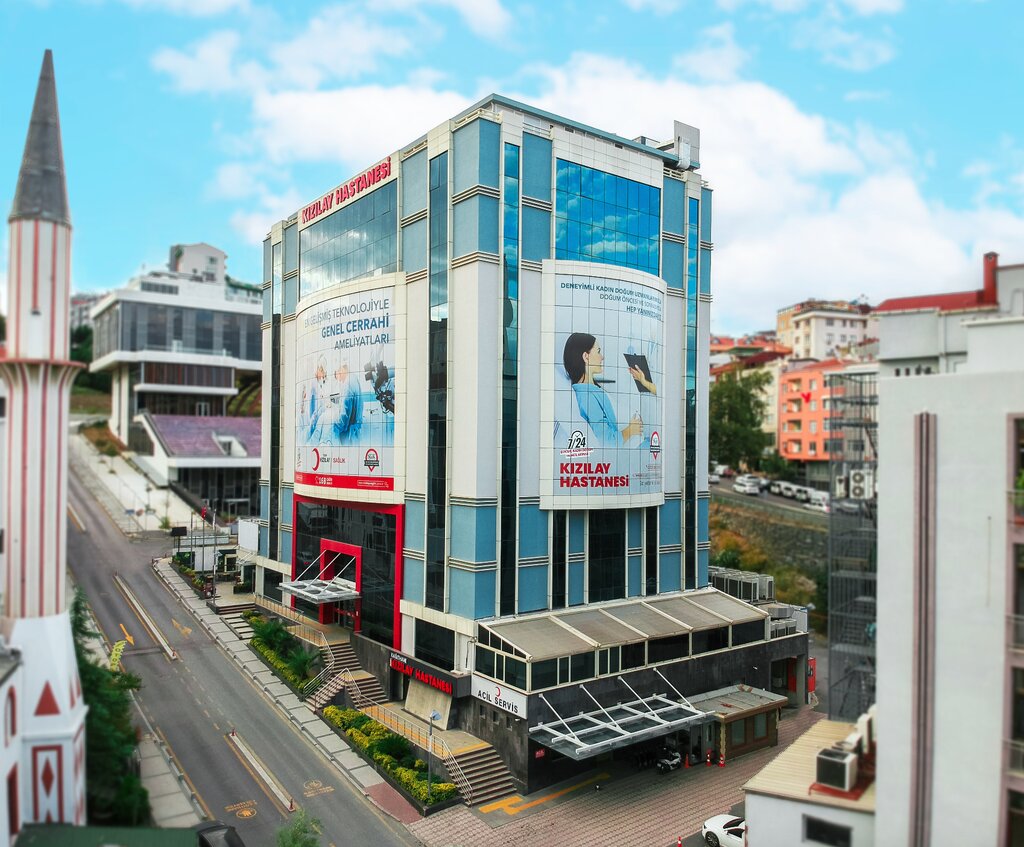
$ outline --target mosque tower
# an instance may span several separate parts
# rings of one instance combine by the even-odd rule
[[[21,821],[85,824],[85,715],[67,608],[66,553],[69,391],[79,366],[69,360],[69,323],[71,232],[52,56],[45,51],[9,223],[6,344],[0,350],[0,375],[7,387],[7,454],[4,500],[6,572],[2,585],[3,616],[0,627],[7,644],[21,652],[23,677],[16,695],[21,743],[19,804]]]

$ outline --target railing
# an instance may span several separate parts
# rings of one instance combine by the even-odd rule
[[[1008,521],[1019,526],[1024,526],[1024,490],[1010,490],[1007,495],[1008,503]]]
[[[1008,771],[1024,774],[1024,742],[1016,740],[1005,740],[1005,744],[1008,754]]]
[[[262,595],[254,595],[254,603],[281,617],[294,621],[296,625],[288,628],[289,632],[299,638],[320,648],[330,649],[326,636],[318,629],[309,625],[309,619],[294,609],[284,604]]]
[[[1007,615],[1009,645],[1012,649],[1019,650],[1024,650],[1024,616],[1018,615]]]
[[[358,710],[368,714],[375,720],[437,757],[443,762],[464,800],[468,804],[472,802],[473,787],[459,765],[451,749],[443,739],[424,730],[420,725],[409,721],[383,706],[376,703],[359,689],[358,684],[348,669],[344,669],[341,674],[353,704]]]

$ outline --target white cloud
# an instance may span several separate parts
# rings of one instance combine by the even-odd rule
[[[270,53],[276,72],[276,78],[285,84],[289,83],[308,88],[316,88],[327,78],[350,78],[375,70],[379,59],[401,55],[410,49],[410,41],[396,29],[384,27],[367,20],[362,14],[347,6],[333,6],[312,18],[303,33],[272,48]]]
[[[650,11],[660,15],[669,14],[678,10],[683,4],[683,0],[624,0],[625,4],[632,10],[637,12]]]
[[[504,35],[512,24],[512,17],[499,0],[377,0],[376,7],[384,9],[396,9],[425,11],[427,6],[435,6],[448,8],[456,12],[473,32],[485,38],[496,39]]]
[[[153,56],[151,63],[153,67],[169,76],[175,88],[184,93],[220,93],[241,89],[252,89],[263,85],[267,79],[266,71],[255,62],[236,62],[236,54],[241,42],[241,35],[236,31],[224,30],[212,33],[184,50],[162,48]]]
[[[801,12],[822,4],[813,0],[718,0],[717,5],[725,11],[733,12],[745,6],[761,7],[775,13],[786,14]],[[840,0],[842,6],[854,14],[865,16],[883,13],[892,14],[902,11],[904,4],[904,0]]]
[[[852,11],[861,15],[886,14],[894,14],[902,11],[904,6],[903,0],[843,0],[844,5]]]
[[[869,102],[886,100],[889,96],[889,92],[885,90],[868,90],[862,89],[848,91],[843,98],[845,102]]]
[[[237,210],[230,217],[231,226],[247,242],[252,245],[259,245],[264,239],[272,224],[285,218],[296,210],[304,200],[293,188],[280,193],[275,193],[260,185],[258,201],[247,206],[245,210]]]
[[[248,10],[250,5],[249,0],[120,0],[125,4],[136,9],[168,12],[174,14],[199,17],[207,17],[219,15],[229,12],[243,12]]]
[[[794,43],[797,48],[813,50],[821,55],[823,61],[848,71],[863,72],[872,70],[891,61],[897,53],[892,43],[892,33],[884,28],[882,37],[875,37],[846,28],[834,15],[826,18],[803,20],[796,25]]]
[[[211,199],[235,200],[251,197],[259,193],[261,186],[259,175],[265,171],[264,167],[257,163],[230,162],[222,165],[218,169],[213,179],[206,187],[204,192],[205,196]]]
[[[705,46],[676,57],[674,64],[681,71],[695,78],[713,82],[725,82],[735,80],[749,57],[749,53],[739,46],[734,39],[734,30],[731,21],[709,28],[701,32],[699,40],[706,42]]]
[[[324,91],[259,92],[253,102],[254,133],[268,156],[275,161],[307,160],[344,162],[349,168],[359,168],[370,164],[470,105],[470,99],[458,93],[411,85],[388,86],[368,85]],[[344,171],[326,179],[328,183],[339,182],[350,174]]]

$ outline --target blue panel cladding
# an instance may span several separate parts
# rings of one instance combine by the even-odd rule
[[[712,190],[705,188],[701,188],[701,220],[700,227],[702,240],[712,242]]]
[[[278,560],[283,563],[288,564],[292,564],[292,532],[288,531],[281,531],[279,538],[279,553]]]
[[[664,231],[679,235],[684,235],[685,200],[686,190],[685,183],[679,180],[668,178],[663,181],[663,210],[662,223]]]
[[[697,501],[697,538],[698,542],[705,542],[709,541],[709,509],[710,499],[701,499]]]
[[[641,596],[643,589],[643,582],[642,561],[640,556],[629,556],[627,566],[627,597]]]
[[[403,568],[403,575],[402,598],[420,604],[424,603],[424,568],[425,564],[422,560],[404,557]],[[453,568],[452,574],[456,573]]]
[[[498,239],[499,203],[497,198],[480,195],[478,199],[479,226],[478,231],[478,249],[483,252],[498,254]]]
[[[523,138],[522,192],[524,196],[551,202],[552,178],[551,172],[552,140],[539,137],[525,132]]]
[[[280,514],[279,519],[279,523],[284,524],[291,525],[293,521],[293,489],[289,487],[281,487],[279,493]]]
[[[522,209],[522,259],[532,261],[540,261],[551,257],[550,223],[551,213],[525,206]]]
[[[475,195],[454,205],[453,210],[454,235],[453,248],[454,258],[479,251],[496,254],[498,250],[498,202],[496,198],[479,195]]]
[[[495,571],[474,572],[452,567],[449,572],[450,610],[451,614],[470,619],[479,619],[494,616]]]
[[[572,606],[584,604],[584,572],[585,570],[583,562],[572,562],[568,564],[569,588],[569,592],[568,605]]]
[[[451,505],[451,534],[450,553],[452,557],[469,562],[492,562],[496,560],[496,508],[492,506],[477,508],[459,505]]]
[[[627,546],[631,548],[641,547],[643,543],[643,510],[639,509],[632,509],[627,512]]]
[[[495,188],[499,188],[500,162],[500,127],[496,122],[481,119],[479,133],[479,184]]]
[[[402,267],[406,273],[413,273],[424,270],[428,267],[427,232],[427,221],[425,218],[402,228]]]
[[[262,483],[259,485],[260,507],[260,519],[270,521],[269,510],[269,483]]]
[[[569,520],[569,553],[581,553],[585,551],[584,513],[577,511],[570,511],[568,516]]]
[[[699,273],[699,293],[704,294],[711,294],[711,250],[706,248],[700,248]]]
[[[677,501],[669,501],[659,507],[659,544],[664,545],[681,544],[681,531],[680,526],[681,522],[680,505]]]
[[[684,245],[662,239],[662,249],[663,253],[662,264],[662,277],[669,288],[680,290],[684,289]]]
[[[520,567],[518,571],[518,610],[519,614],[546,609],[548,605],[547,601],[548,579],[548,569],[546,565],[540,566]]]
[[[419,552],[424,552],[425,546],[425,503],[421,501],[406,500],[404,514],[404,544],[407,549]]]
[[[457,194],[477,184],[495,188],[499,188],[500,156],[500,126],[492,121],[478,119],[456,130],[453,135],[454,163],[454,193]]]
[[[659,558],[659,593],[679,590],[681,586],[681,556],[679,552],[661,554]]]
[[[519,556],[523,558],[548,555],[548,512],[542,511],[537,505],[526,505],[519,508]]]
[[[708,585],[709,550],[697,550],[697,566],[698,570],[697,577],[697,587],[704,587]]]
[[[427,150],[422,150],[416,154],[404,160],[401,164],[401,217],[406,217],[427,208]]]
[[[269,528],[265,526],[259,526],[259,537],[258,550],[260,556],[269,557]]]

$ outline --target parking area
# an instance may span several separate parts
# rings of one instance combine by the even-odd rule
[[[497,835],[506,847],[554,847],[577,843],[597,847],[671,847],[681,836],[686,844],[700,844],[699,829],[704,820],[731,809],[743,800],[741,786],[823,715],[805,707],[797,712],[786,711],[779,727],[779,745],[737,758],[722,767],[697,766],[661,775],[654,770],[634,771],[596,766],[591,774],[576,777],[570,784],[554,786],[537,795],[510,801],[504,809],[479,810],[456,806],[409,825],[410,831],[428,847],[471,847],[484,843],[492,843]]]

